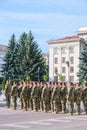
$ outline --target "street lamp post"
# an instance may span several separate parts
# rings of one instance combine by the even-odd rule
[[[40,80],[39,74],[40,68],[41,67],[38,67],[38,83]]]
[[[66,62],[68,69],[68,84],[70,80],[70,65],[69,61]]]

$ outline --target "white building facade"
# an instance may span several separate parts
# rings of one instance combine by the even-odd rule
[[[79,82],[79,77],[78,79],[77,74],[79,70],[79,61],[80,63],[79,59],[81,52],[85,46],[85,41],[87,38],[87,27],[80,27],[78,32],[77,35],[73,36],[69,36],[64,38],[54,40],[50,40],[48,41],[49,49],[49,81],[58,81],[58,74],[62,74],[63,78],[63,81],[70,82],[70,81],[75,82]]]
[[[1,73],[2,67],[3,62],[4,63],[3,59],[6,53],[7,46],[5,45],[0,45],[0,79],[2,76],[2,71]]]

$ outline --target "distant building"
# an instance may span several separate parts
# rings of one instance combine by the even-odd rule
[[[42,53],[43,56],[45,61],[46,65],[49,65],[49,54],[47,53]]]
[[[79,71],[78,65],[79,67],[79,62],[80,62],[79,60],[80,54],[83,49],[85,46],[85,42],[87,39],[87,27],[80,27],[79,30],[75,36],[68,36],[64,38],[57,39],[51,40],[48,41],[49,49],[49,80],[52,81],[57,81],[58,79],[58,74],[62,74],[63,78],[63,81],[67,81],[78,82],[79,80],[77,76],[77,72]]]
[[[2,64],[4,63],[3,59],[6,53],[7,46],[5,45],[0,45],[0,71],[2,70]],[[2,73],[0,72],[0,77],[2,77]]]

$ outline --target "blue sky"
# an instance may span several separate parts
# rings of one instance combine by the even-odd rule
[[[29,31],[30,30],[31,30],[36,40],[43,52],[47,52],[49,48],[47,42],[45,42],[51,39],[63,38],[62,37],[74,35],[78,30],[80,26],[87,26],[87,0],[71,0],[73,1],[67,0],[0,0],[0,44],[8,44],[9,39],[13,33],[15,34],[17,39],[18,39],[20,35],[24,32],[28,33]]]

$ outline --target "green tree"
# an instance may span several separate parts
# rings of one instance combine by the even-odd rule
[[[7,77],[4,77],[2,83],[2,90],[5,90],[6,78]]]
[[[59,81],[63,81],[63,77],[62,74],[58,74],[58,79]]]
[[[5,74],[7,79],[12,79],[12,80],[16,78],[18,78],[16,74],[17,74],[16,65],[17,61],[16,63],[16,53],[17,55],[16,48],[16,42],[15,35],[13,34],[10,39],[9,42],[7,49],[6,55],[5,56],[3,60],[4,60],[4,65],[3,63],[2,70],[4,74]]]
[[[47,75],[43,75],[43,81],[46,81],[44,82],[48,81],[48,76]]]
[[[5,74],[7,79],[16,80],[23,80],[27,78],[28,78],[31,80],[36,80],[37,82],[38,78],[43,81],[43,75],[46,74],[47,74],[46,67],[43,56],[42,57],[42,52],[37,43],[34,39],[33,35],[32,34],[30,30],[29,34],[23,33],[20,37],[18,42],[16,42],[15,36],[14,34],[12,35],[8,45],[7,52],[4,59],[3,70],[4,74]],[[39,70],[37,69],[40,68]],[[29,77],[28,76],[29,74]]]
[[[77,74],[78,78],[79,76],[79,80],[82,84],[82,82],[87,81],[87,45],[86,43],[85,47],[81,53],[79,60],[80,60],[79,68],[79,72]]]
[[[27,40],[25,40],[25,45],[26,51],[24,57],[23,63],[21,63],[25,65],[24,68],[25,72],[24,76],[25,74],[25,78],[28,73],[29,75],[31,80],[38,80],[38,76],[39,76],[41,81],[43,78],[42,76],[45,74],[45,67],[46,67],[43,56],[42,57],[42,52],[37,43],[34,39],[33,34],[32,36],[31,30],[27,36]],[[39,70],[37,69],[40,68]]]

